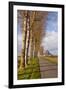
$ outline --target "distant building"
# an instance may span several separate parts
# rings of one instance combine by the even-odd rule
[[[44,56],[51,56],[52,54],[47,50],[45,51],[44,52]]]

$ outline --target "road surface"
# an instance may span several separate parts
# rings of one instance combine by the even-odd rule
[[[53,63],[50,61],[43,59],[39,59],[39,63],[40,67],[41,78],[56,78],[58,73],[58,65],[54,63]]]

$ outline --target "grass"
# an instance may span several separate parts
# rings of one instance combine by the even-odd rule
[[[24,70],[18,70],[18,80],[27,79],[37,79],[41,77],[40,73],[39,62],[37,57],[33,58],[31,58],[28,63],[29,63],[25,68]]]
[[[56,56],[44,56],[43,58],[48,60],[49,61],[53,63],[58,64],[58,57]]]

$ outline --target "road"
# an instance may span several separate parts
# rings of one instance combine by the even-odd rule
[[[41,78],[56,78],[58,73],[58,65],[47,60],[43,59],[39,59],[39,63],[40,67]]]

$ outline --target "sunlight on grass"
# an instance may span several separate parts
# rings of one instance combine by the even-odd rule
[[[27,79],[37,79],[41,77],[40,72],[39,63],[38,58],[34,57],[36,58],[31,58],[28,63],[28,64],[25,68],[24,70],[18,70],[18,74],[17,72],[18,76],[17,75],[18,79],[18,80]]]

